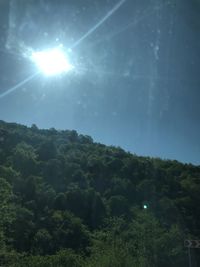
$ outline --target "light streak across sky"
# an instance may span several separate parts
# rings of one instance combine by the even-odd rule
[[[152,9],[152,6],[149,7],[145,9],[144,13],[137,19],[135,19],[131,21],[125,25],[121,27],[119,27],[119,29],[113,32],[112,33],[105,36],[99,40],[96,41],[91,44],[90,47],[96,46],[97,45],[102,42],[107,41],[124,32],[127,30],[132,29],[132,31],[134,27],[135,27],[144,20],[149,17],[153,15],[158,8],[159,10],[160,9],[167,5],[167,2],[166,4],[164,3],[157,7],[157,9],[156,9]]]
[[[0,99],[3,98],[16,90],[30,81],[34,78],[40,73],[38,72],[34,73],[33,75],[31,75],[25,79],[9,89],[4,92],[0,94]]]
[[[77,46],[84,40],[89,36],[98,28],[107,20],[123,5],[126,1],[127,0],[122,0],[118,2],[104,17],[95,25],[87,32],[78,40],[72,45],[71,49],[76,47]]]

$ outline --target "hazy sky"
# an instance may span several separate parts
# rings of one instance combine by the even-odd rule
[[[76,70],[63,76],[45,77],[41,74],[11,93],[0,98],[0,119],[30,125],[34,123],[40,128],[74,129],[81,133],[90,135],[96,141],[106,144],[120,146],[124,149],[140,155],[155,156],[200,164],[200,72],[200,0],[127,0],[112,14],[108,13],[120,2],[113,0],[0,0],[0,95],[32,75],[37,71],[36,67],[29,58],[29,52],[33,50],[41,50],[55,47],[62,43],[65,49],[72,48],[69,57]],[[95,28],[107,13],[109,17],[102,24]],[[82,38],[89,32],[86,38]]]

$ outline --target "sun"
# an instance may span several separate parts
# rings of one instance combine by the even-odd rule
[[[42,73],[46,76],[52,76],[61,74],[66,73],[73,69],[74,68],[72,64],[70,64],[69,60],[67,57],[66,53],[59,47],[59,48],[50,49],[41,51],[33,52],[32,53],[31,58],[33,61],[37,66]]]

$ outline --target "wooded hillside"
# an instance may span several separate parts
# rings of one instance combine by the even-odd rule
[[[35,124],[30,128],[17,124],[0,121],[0,266],[41,267],[46,266],[51,267],[72,266],[105,267],[181,267],[188,266],[187,250],[184,246],[184,240],[190,238],[195,239],[200,238],[200,167],[168,160],[140,157],[126,152],[120,148],[94,143],[91,137],[80,135],[75,131],[58,131],[54,129],[44,130],[38,129]],[[191,249],[193,266],[200,266],[200,249]]]

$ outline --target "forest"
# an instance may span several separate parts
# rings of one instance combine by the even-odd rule
[[[157,158],[143,157],[124,151],[121,147],[108,146],[94,142],[90,136],[79,134],[74,130],[39,129],[35,124],[30,127],[17,124],[0,121],[0,266],[9,267],[128,267],[188,267],[188,250],[184,245],[184,241],[188,239],[200,239],[200,166],[195,166],[191,164],[184,164],[177,161]],[[200,266],[200,249],[191,249],[192,266]]]

